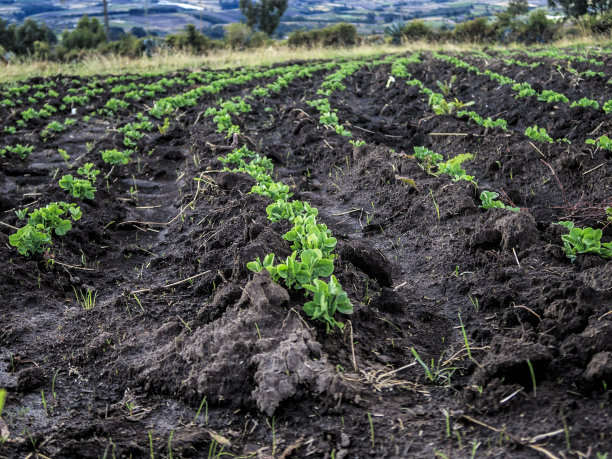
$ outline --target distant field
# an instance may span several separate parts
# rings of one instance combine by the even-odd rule
[[[278,30],[281,36],[295,29],[320,27],[339,22],[350,22],[356,24],[360,33],[381,33],[385,27],[396,21],[417,18],[428,20],[437,19],[437,25],[451,25],[478,16],[491,16],[507,7],[507,1],[483,0],[474,2],[454,1],[421,2],[406,0],[380,0],[348,2],[340,3],[312,0],[295,0],[289,2],[289,7]],[[147,14],[145,14],[145,3],[141,0],[109,0],[109,12],[111,26],[119,27],[127,31],[135,25],[164,35],[178,30],[192,22],[212,36],[220,36],[222,24],[240,21],[242,16],[237,8],[223,9],[217,0],[187,0],[177,1],[167,0],[149,1]],[[102,9],[100,0],[78,0],[73,2],[24,0],[15,2],[0,0],[0,17],[13,21],[22,21],[27,18],[43,21],[58,33],[65,29],[72,28],[83,14],[102,18]],[[529,3],[533,7],[546,6],[546,0],[536,0]]]

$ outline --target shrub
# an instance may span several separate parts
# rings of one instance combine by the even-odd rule
[[[316,29],[308,31],[295,31],[289,36],[288,43],[292,47],[303,46],[312,47],[317,45],[333,47],[344,46],[352,46],[357,44],[357,29],[352,24],[342,23],[332,26],[320,29]]]
[[[460,41],[482,42],[491,37],[493,29],[489,24],[487,18],[478,18],[473,20],[464,22],[456,25],[452,35]]]

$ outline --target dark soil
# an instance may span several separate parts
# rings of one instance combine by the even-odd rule
[[[345,80],[346,89],[328,97],[340,120],[366,145],[358,147],[318,123],[318,113],[304,102],[313,99],[325,73],[298,80],[276,95],[250,101],[252,112],[233,119],[244,133],[228,140],[202,112],[218,100],[212,95],[174,116],[166,134],[153,130],[142,139],[130,165],[109,168],[97,152],[120,146],[123,138],[116,130],[152,101],[144,100],[114,118],[93,117],[43,143],[38,125],[3,137],[3,144],[27,143],[36,147],[25,163],[9,154],[0,161],[0,213],[5,225],[21,226],[13,210],[62,200],[79,204],[84,215],[64,237],[55,237],[50,253],[25,258],[7,243],[13,228],[1,225],[0,385],[9,391],[0,427],[11,436],[0,445],[0,457],[217,457],[221,451],[240,457],[547,458],[600,457],[612,451],[612,262],[594,255],[579,255],[574,264],[563,254],[559,220],[572,219],[579,226],[603,227],[605,207],[612,205],[612,158],[610,152],[585,145],[585,139],[612,134],[611,118],[601,111],[516,99],[511,90],[426,55],[408,70],[430,88],[457,74],[453,95],[480,114],[508,119],[509,131],[487,130],[452,116],[435,116],[419,92],[399,79],[387,88],[390,65],[366,66]],[[290,185],[295,198],[311,202],[338,241],[335,273],[355,306],[343,332],[326,333],[324,325],[309,321],[301,311],[305,298],[247,270],[246,263],[271,252],[283,259],[292,250],[282,237],[289,225],[267,220],[268,198],[248,194],[254,182],[248,175],[223,172],[217,157],[230,151],[236,141],[274,160],[276,179]],[[576,85],[556,79],[554,62],[529,71],[488,61],[491,70],[577,98],[590,97],[602,102],[611,98],[610,85],[591,78]],[[76,202],[56,184],[68,168],[56,150],[63,147],[78,165],[91,160],[102,172],[95,201]],[[479,184],[428,175],[411,156],[413,146],[425,146],[448,157],[470,152],[475,157],[463,165]],[[519,213],[478,208],[481,189],[496,191],[522,209]],[[523,135],[525,127],[536,124],[572,143],[535,144]],[[95,307],[85,311],[75,299],[75,292],[96,291]],[[222,92],[223,99],[248,93],[260,80]],[[433,383],[414,357],[413,349],[431,368]],[[111,94],[104,94],[86,110],[102,107]],[[612,239],[611,225],[607,225],[602,240]],[[597,69],[612,75],[609,63]],[[67,91],[58,78],[57,92]],[[0,127],[11,123],[7,112]]]

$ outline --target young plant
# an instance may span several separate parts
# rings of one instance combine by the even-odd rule
[[[266,209],[269,220],[276,222],[282,220],[287,220],[291,223],[298,216],[304,217],[313,216],[317,216],[318,212],[318,209],[311,207],[309,203],[296,200],[290,202],[281,200],[279,200],[274,203],[269,205]]]
[[[29,225],[29,224],[19,229],[16,233],[9,236],[9,241],[10,245],[16,247],[21,255],[28,256],[32,255],[34,253],[39,253],[43,251],[45,247],[51,243],[50,235],[46,232],[40,230],[33,225]]]
[[[545,128],[539,128],[535,125],[527,128],[524,134],[531,139],[539,142],[548,143],[552,143],[555,141],[548,134]]]
[[[612,151],[612,139],[605,135],[602,135],[602,136],[595,140],[596,139],[588,139],[586,140],[586,144],[595,145],[600,148]]]
[[[491,208],[500,208],[509,210],[514,212],[518,212],[521,210],[516,207],[508,206],[501,201],[497,200],[499,196],[498,193],[484,190],[480,195],[480,199],[482,204],[479,207],[487,210]]]
[[[602,231],[599,229],[595,229],[588,227],[582,229],[575,227],[573,222],[569,221],[563,221],[556,223],[570,230],[569,234],[561,236],[564,244],[563,249],[569,259],[573,262],[577,258],[577,254],[582,254],[591,253],[599,255],[604,258],[612,258],[612,242],[605,243],[601,243]]]
[[[6,146],[5,149],[6,151],[16,155],[22,160],[25,160],[28,155],[32,152],[34,147],[32,146],[24,146],[20,144],[18,144],[14,146]]]
[[[71,193],[75,197],[81,199],[94,199],[96,190],[92,185],[90,181],[85,179],[79,179],[75,178],[70,174],[64,176],[60,179],[59,184],[60,188],[64,189]]]
[[[130,150],[118,151],[116,148],[111,150],[106,150],[101,152],[102,158],[106,163],[113,165],[124,164],[128,164],[130,157],[134,150]]]
[[[325,224],[318,224],[314,216],[309,216],[305,217],[299,216],[293,220],[294,227],[283,236],[284,239],[294,243],[290,246],[294,250],[299,251],[311,249],[319,249],[326,257],[330,257],[337,243],[336,238],[331,237],[331,231],[327,228]]]
[[[472,159],[473,155],[469,153],[464,154],[460,154],[450,159],[443,163],[438,163],[438,174],[445,173],[449,175],[453,181],[465,180],[476,184],[473,176],[467,175],[467,172],[460,166],[464,161]]]
[[[570,107],[591,107],[595,109],[595,110],[599,109],[599,103],[595,100],[590,99],[586,98],[582,98],[578,101],[575,101],[571,103]]]
[[[303,306],[303,310],[307,316],[314,320],[318,320],[325,323],[327,333],[329,333],[331,328],[335,326],[342,330],[345,325],[341,322],[337,321],[334,317],[336,311],[345,314],[353,314],[353,306],[335,276],[331,275],[329,283],[318,279],[315,279],[313,284],[307,284],[303,287],[313,293],[313,299]]]
[[[82,176],[84,177],[92,183],[95,183],[98,176],[100,172],[101,171],[97,169],[93,169],[94,164],[92,163],[87,163],[82,166],[78,168],[77,172]]]

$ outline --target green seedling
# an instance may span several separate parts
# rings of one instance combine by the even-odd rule
[[[253,186],[250,192],[256,194],[258,194],[270,197],[273,201],[286,200],[292,196],[293,194],[289,192],[289,187],[281,182],[270,182],[266,183],[263,183]]]
[[[445,173],[449,175],[453,181],[465,180],[474,183],[476,186],[476,183],[473,176],[467,175],[467,173],[461,166],[462,163],[473,158],[473,155],[469,153],[460,154],[450,159],[443,163],[438,163],[438,174]]]
[[[435,365],[433,358],[431,362],[431,366],[428,366],[420,357],[415,348],[411,348],[412,353],[416,360],[423,368],[427,379],[434,384],[445,384],[449,383],[452,376],[457,368],[455,367],[448,367],[442,366],[442,356]]]
[[[73,285],[73,289],[78,306],[79,305],[86,311],[92,310],[95,306],[97,294],[98,293],[88,288],[84,294],[80,289],[78,293],[76,289]]]
[[[128,164],[130,157],[134,150],[129,150],[119,151],[116,149],[111,150],[106,150],[101,152],[102,158],[106,163],[113,165]]]
[[[430,150],[425,147],[421,146],[413,146],[414,152],[414,157],[422,164],[426,171],[426,172],[430,173],[431,169],[439,164],[444,159],[443,156]]]
[[[556,224],[563,226],[569,230],[569,234],[561,236],[564,244],[563,249],[567,256],[572,262],[576,260],[578,254],[584,254],[589,253],[596,254],[604,258],[612,258],[612,242],[605,243],[601,243],[602,231],[599,229],[595,229],[588,227],[582,229],[575,227],[573,222],[569,221],[561,221]]]
[[[5,149],[8,152],[14,154],[20,158],[21,160],[25,160],[28,155],[32,153],[34,147],[32,146],[24,146],[20,144],[18,144],[14,146],[6,146]]]
[[[569,102],[569,99],[564,95],[551,90],[545,90],[540,93],[537,99],[540,101],[544,101],[548,103],[560,102],[565,103]]]
[[[25,208],[20,210],[15,210],[15,213],[18,219],[20,220],[25,219],[27,215],[28,207]]]
[[[363,140],[349,140],[349,143],[353,145],[353,147],[357,148],[362,146],[366,144],[367,143]]]
[[[297,216],[305,217],[318,215],[318,209],[311,207],[309,203],[296,200],[290,202],[279,200],[274,203],[267,206],[266,210],[269,220],[276,222],[282,220],[288,220],[289,222],[293,222]]]
[[[535,125],[527,128],[525,132],[526,136],[535,141],[546,143],[552,143],[555,141],[548,134],[545,128],[539,128]]]
[[[313,215],[304,217],[300,216],[295,218],[293,222],[294,224],[293,228],[283,236],[284,239],[293,243],[291,248],[296,251],[300,251],[310,249],[319,249],[326,257],[330,257],[337,243],[336,238],[331,237],[331,231],[327,229],[326,225],[317,223]]]
[[[92,163],[87,163],[82,166],[78,168],[77,172],[91,182],[92,184],[96,182],[97,176],[98,176],[100,172],[101,171],[97,169],[93,169],[94,164]]]
[[[16,247],[21,255],[28,256],[32,255],[34,253],[39,253],[43,251],[45,247],[51,243],[51,239],[48,233],[39,230],[35,227],[31,225],[27,225],[20,229],[9,237],[9,244]]]
[[[480,195],[480,199],[482,204],[479,207],[487,210],[491,208],[500,208],[512,211],[513,212],[519,212],[520,208],[509,206],[502,202],[496,199],[499,197],[498,193],[484,190]]]
[[[69,164],[70,158],[70,157],[66,151],[66,150],[59,148],[58,151],[59,154],[69,168],[71,168],[72,167],[70,163]]]
[[[94,199],[96,190],[92,185],[90,181],[85,179],[76,179],[70,174],[64,176],[60,179],[59,184],[60,188],[66,190],[70,193],[75,197],[81,199]]]
[[[313,300],[308,302],[302,307],[307,316],[314,320],[318,320],[325,323],[327,332],[330,333],[330,327],[337,326],[341,331],[345,325],[334,318],[335,311],[345,314],[352,314],[353,307],[346,293],[342,289],[335,276],[331,275],[329,284],[319,279],[315,279],[313,284],[307,284],[303,287],[313,293]]]
[[[2,416],[3,411],[5,404],[5,402],[7,393],[5,389],[0,389],[0,419]]]
[[[586,98],[581,98],[580,100],[572,102],[570,106],[571,107],[590,107],[595,109],[595,110],[599,109],[599,103],[595,100],[590,99]]]
[[[595,140],[596,139],[588,139],[586,140],[586,144],[593,145],[595,145],[600,148],[612,151],[612,139],[605,135],[602,135],[602,136]]]

